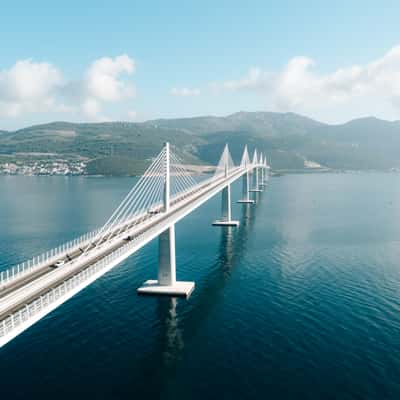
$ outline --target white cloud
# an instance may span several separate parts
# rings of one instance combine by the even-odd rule
[[[232,91],[251,90],[264,93],[267,108],[285,111],[296,111],[316,115],[320,109],[334,120],[333,112],[352,118],[360,114],[379,114],[383,117],[395,117],[400,115],[400,45],[393,48],[382,57],[364,65],[354,65],[338,69],[331,73],[322,74],[315,71],[316,64],[314,60],[303,56],[292,58],[280,72],[274,73],[269,73],[259,68],[253,68],[241,79],[222,82],[213,86],[219,90],[228,90]]]
[[[174,96],[187,97],[200,95],[200,90],[196,88],[193,88],[193,89],[185,87],[179,88],[173,87],[175,88],[172,88],[170,93]]]
[[[237,80],[231,80],[220,83],[214,83],[211,85],[212,89],[216,91],[227,90],[231,91],[246,90],[256,90],[265,89],[269,84],[270,74],[257,67],[251,67],[245,76]]]
[[[133,84],[122,79],[120,75],[125,74],[130,75],[135,72],[135,63],[133,59],[126,55],[122,55],[113,59],[108,57],[104,57],[94,61],[89,68],[86,75],[86,79],[84,85],[86,99],[84,100],[82,109],[85,115],[93,120],[103,120],[109,119],[101,115],[102,103],[109,102],[117,102],[126,99],[131,98],[135,96],[135,88]]]
[[[133,74],[135,70],[135,61],[125,54],[114,58],[105,57],[95,60],[89,67],[81,80],[77,81],[66,81],[59,69],[49,63],[26,60],[17,61],[10,69],[0,70],[0,117],[16,118],[28,113],[53,112],[66,112],[81,115],[92,120],[108,120],[102,113],[103,104],[116,102],[135,97],[135,87],[132,82],[126,80],[123,76]]]
[[[93,62],[89,68],[87,74],[87,82],[86,82],[88,94],[92,97],[102,101],[117,101],[132,97],[135,95],[135,89],[133,84],[123,81],[119,76],[124,73],[131,75],[135,70],[135,64],[133,59],[126,55],[122,55],[113,59],[106,57],[101,58]]]
[[[55,95],[55,91],[62,85],[63,81],[62,75],[60,71],[49,63],[35,63],[31,60],[20,60],[8,70],[0,70],[0,116],[9,117],[17,117],[23,113],[28,112],[38,112],[54,110],[63,105],[56,105]]]

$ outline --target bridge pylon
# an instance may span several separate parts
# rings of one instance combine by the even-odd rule
[[[267,161],[266,157],[264,157],[264,162],[263,166],[264,168],[264,185],[267,185],[269,178],[270,166]]]
[[[244,149],[241,162],[241,166],[245,168],[247,172],[243,175],[242,182],[242,199],[241,199],[236,202],[240,203],[249,204],[254,204],[255,202],[254,200],[250,198],[250,161],[247,146],[247,144]]]
[[[255,148],[254,153],[252,163],[254,167],[254,172],[253,177],[254,175],[253,182],[253,188],[250,189],[250,192],[262,192],[259,185],[259,161],[257,151]]]
[[[195,283],[186,281],[176,281],[176,260],[175,237],[175,224],[171,224],[168,228],[159,235],[158,280],[147,280],[137,291],[139,294],[154,295],[181,296],[188,297],[194,289]],[[171,184],[170,169],[170,151],[169,144],[167,141],[164,148],[165,152],[164,163],[164,203],[163,207],[164,213],[169,212],[170,206]]]
[[[222,215],[221,219],[217,220],[212,223],[213,226],[232,226],[236,227],[240,225],[238,220],[232,220],[231,201],[231,188],[230,184],[226,184],[228,185],[222,190],[222,198],[221,196],[222,202],[221,207]],[[226,144],[223,154],[222,153],[221,159],[224,165],[224,172],[225,178],[228,178],[229,172],[229,165],[230,155],[228,145]]]
[[[265,185],[265,157],[262,153],[261,155],[260,160],[260,179],[259,186],[263,188]]]

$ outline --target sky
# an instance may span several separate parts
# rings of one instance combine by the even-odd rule
[[[204,115],[226,115],[240,111],[296,112],[327,123],[342,123],[351,119],[369,116],[392,120],[400,119],[400,2],[394,1],[346,0],[320,1],[234,1],[133,1],[21,1],[1,3],[0,16],[0,129],[12,130],[39,123],[54,121],[141,121],[150,119],[185,117]]]

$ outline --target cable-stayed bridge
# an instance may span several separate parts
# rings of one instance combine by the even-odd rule
[[[148,280],[137,291],[141,294],[181,296],[189,296],[194,288],[194,282],[176,281],[175,242],[175,224],[206,201],[218,193],[222,192],[221,218],[212,224],[216,226],[238,226],[239,222],[232,219],[230,185],[241,177],[243,181],[242,198],[237,202],[252,204],[251,192],[260,192],[267,181],[269,168],[265,156],[255,151],[251,160],[246,146],[239,166],[234,165],[227,144],[213,175],[194,175],[167,142],[162,150],[103,226],[96,230],[10,269],[0,273],[0,347],[8,342],[145,245],[155,238],[159,237],[158,275],[157,280]]]

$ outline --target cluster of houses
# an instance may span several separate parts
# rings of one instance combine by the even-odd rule
[[[46,161],[23,161],[0,163],[0,174],[7,175],[27,175],[31,176],[38,175],[85,175],[86,163],[81,161],[60,160],[54,161]]]

